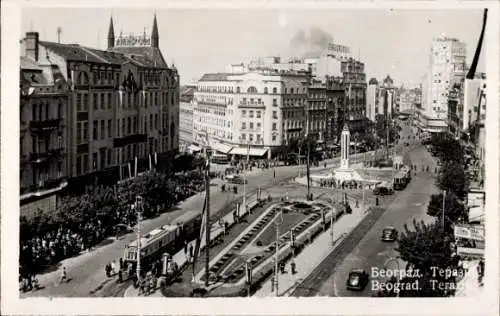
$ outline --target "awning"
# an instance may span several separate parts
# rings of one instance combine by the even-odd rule
[[[247,155],[247,153],[251,156],[257,156],[259,157],[264,155],[268,150],[267,148],[250,148],[249,152],[247,147],[234,147],[230,152],[231,155]]]
[[[215,143],[212,145],[212,149],[214,149],[219,152],[226,154],[228,154],[231,150],[232,148],[233,147],[222,143]]]
[[[201,151],[201,148],[193,144],[190,145],[186,148],[190,151],[194,152]]]

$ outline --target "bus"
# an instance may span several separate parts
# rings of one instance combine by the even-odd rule
[[[408,185],[411,180],[411,169],[407,166],[403,166],[394,177],[393,180],[393,189],[396,190],[403,190]]]

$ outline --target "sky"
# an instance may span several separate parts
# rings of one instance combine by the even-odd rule
[[[61,43],[76,43],[105,50],[110,16],[113,16],[115,32],[143,34],[144,30],[150,35],[155,11],[158,19],[160,47],[168,64],[174,63],[181,75],[181,84],[190,83],[205,73],[223,72],[228,64],[246,62],[258,57],[273,56],[297,56],[309,49],[318,49],[325,41],[332,40],[336,43],[349,46],[354,57],[364,62],[367,79],[374,77],[378,79],[390,75],[397,85],[404,84],[408,86],[417,85],[422,82],[428,68],[431,42],[434,37],[445,35],[456,38],[467,44],[467,58],[469,65],[473,57],[481,29],[482,10],[461,9],[443,10],[336,9],[244,9],[235,10],[221,9],[154,9],[50,8],[29,8],[22,11],[22,32],[35,31],[40,32],[40,40],[57,42],[57,28],[62,27]],[[485,71],[485,59],[482,57],[477,71]]]

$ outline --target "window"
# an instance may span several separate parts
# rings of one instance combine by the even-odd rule
[[[253,110],[250,110],[249,113],[249,117],[252,118],[254,117],[254,113]]]
[[[95,94],[91,95],[89,96],[91,96],[90,99],[90,103],[94,104],[93,105],[93,109],[95,110],[98,110],[98,102],[97,95]]]
[[[94,152],[92,155],[92,167],[94,170],[97,169],[97,162],[98,156],[97,152]]]
[[[78,122],[77,125],[77,144],[80,144],[82,141],[82,123]]]
[[[242,110],[242,116],[245,117],[246,115],[246,110]]]
[[[273,94],[277,94],[277,89],[275,86],[273,89]]]
[[[273,123],[272,126],[272,130],[275,131],[277,130],[277,123]]]
[[[272,135],[272,140],[273,142],[276,141],[276,135]]]
[[[261,127],[261,123],[259,123],[261,122],[257,123],[257,128],[260,129]]]
[[[247,89],[247,93],[258,93],[257,89],[253,86],[252,86]]]
[[[77,176],[80,175],[81,175],[82,171],[82,158],[81,156],[77,156],[76,163],[76,172]]]
[[[108,166],[111,165],[111,151],[112,153],[111,149],[107,149],[107,164]]]
[[[256,116],[257,118],[261,118],[261,111],[256,111]]]
[[[264,94],[268,94],[268,89],[266,86],[264,89]]]
[[[241,134],[241,137],[244,141],[246,138],[246,134]]]
[[[88,94],[83,94],[82,101],[83,99],[83,103],[82,105],[83,107],[83,111],[88,111]]]
[[[260,142],[261,140],[261,135],[259,134],[257,134],[256,137],[257,142]]]
[[[277,111],[273,111],[273,119],[277,119],[278,118],[277,113]]]
[[[241,93],[241,90],[239,86],[236,88],[236,93]]]
[[[89,166],[89,159],[88,154],[84,154],[86,155],[83,155],[83,173],[87,173]]]
[[[102,141],[105,137],[105,121],[103,120],[101,120],[100,125],[101,123],[100,128],[100,136],[102,137],[100,137]]]
[[[84,122],[83,123],[83,139],[86,143],[88,140],[88,122],[86,121]]]
[[[254,123],[252,122],[248,123],[250,124],[250,129],[254,129]]]
[[[150,116],[150,120],[149,118],[150,126],[150,130],[152,131],[154,127],[153,115],[151,113]]]
[[[127,120],[127,133],[129,134],[133,133],[131,131],[131,124],[132,126],[131,121],[131,117],[128,117]]]
[[[241,129],[246,129],[246,122],[242,122],[242,125]]]
[[[111,138],[112,136],[112,129],[111,122],[112,122],[110,118],[107,123],[107,134],[108,138]],[[108,164],[109,166],[109,163]]]
[[[97,136],[98,130],[98,122],[99,121],[95,120],[93,122],[93,140],[97,140],[98,138],[98,134]]]
[[[122,136],[125,135],[126,131],[126,120],[124,117],[122,120],[122,128],[121,132]]]
[[[277,99],[273,99],[273,106],[275,106],[276,108],[277,104]]]
[[[108,93],[108,103],[107,101],[108,105],[108,109],[111,109],[112,107],[112,93]]]

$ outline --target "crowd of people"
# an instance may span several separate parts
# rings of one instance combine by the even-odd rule
[[[78,254],[83,251],[90,250],[109,236],[115,236],[125,232],[129,232],[136,223],[137,217],[136,210],[129,205],[117,205],[106,212],[96,210],[94,218],[82,218],[77,221],[71,217],[59,220],[46,216],[28,221],[24,217],[21,221],[20,259],[20,279],[23,291],[33,289],[32,283],[35,275],[45,269],[52,266],[65,259]],[[205,186],[203,174],[195,173],[178,174],[172,177],[174,186],[173,199],[174,204],[204,190]],[[156,207],[145,199],[144,208]]]

